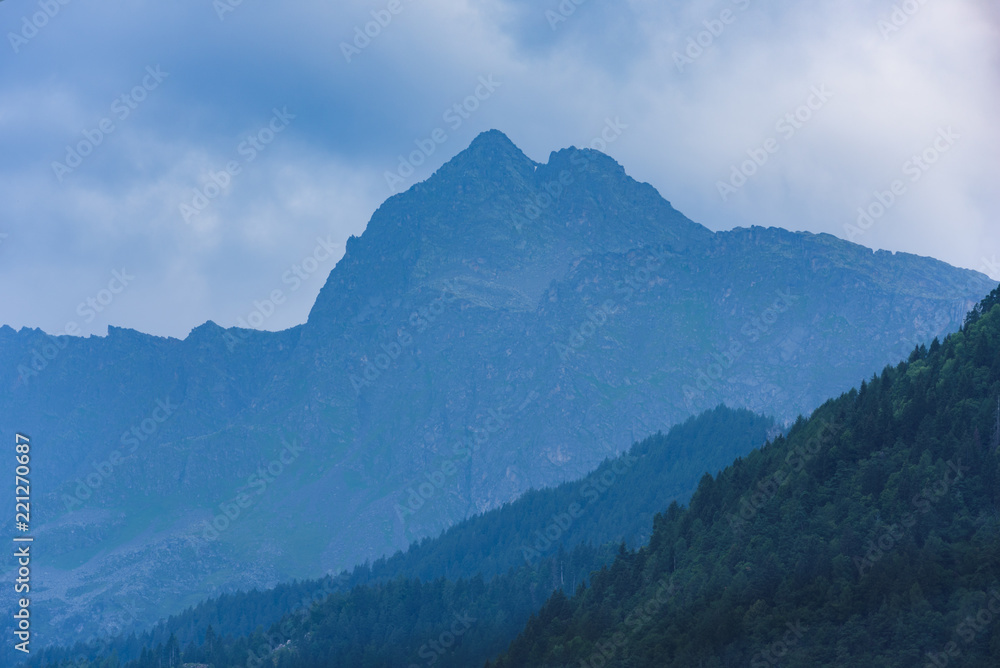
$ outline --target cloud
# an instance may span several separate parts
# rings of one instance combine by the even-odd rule
[[[637,179],[650,182],[682,212],[716,230],[758,223],[846,236],[858,210],[903,176],[903,164],[932,143],[939,128],[951,127],[961,137],[857,242],[874,247],[915,252],[976,269],[1000,251],[994,164],[1000,138],[992,113],[998,105],[998,10],[988,0],[927,0],[890,32],[879,21],[893,19],[893,2],[861,0],[774,6],[750,0],[687,3],[495,0],[485,2],[403,1],[387,21],[389,2],[299,3],[281,7],[246,0],[221,18],[208,0],[181,6],[126,2],[91,7],[68,3],[14,53],[8,33],[0,65],[0,187],[3,209],[0,279],[7,290],[0,321],[60,331],[80,301],[101,288],[112,269],[130,265],[143,270],[126,294],[83,330],[101,334],[108,323],[179,337],[207,319],[233,325],[315,246],[317,235],[356,235],[389,192],[384,175],[437,127],[447,129],[448,139],[405,185],[426,177],[485,128],[499,127],[537,161],[568,145],[589,145],[610,117],[629,127],[607,150]],[[61,184],[51,168],[105,119],[116,127]],[[187,224],[178,210],[234,159],[243,170]],[[781,146],[724,202],[717,185],[771,137]],[[323,276],[317,276],[263,326],[273,330],[303,322]],[[286,106],[296,119],[248,163],[238,147]],[[445,112],[474,92],[479,77],[492,75],[503,84],[456,128],[447,123]],[[814,86],[826,85],[834,95],[788,138],[775,125],[806,102]],[[133,92],[155,66],[170,74],[121,120],[112,105]],[[0,23],[18,34],[34,3],[0,4]],[[367,29],[373,36],[347,61],[343,47]]]

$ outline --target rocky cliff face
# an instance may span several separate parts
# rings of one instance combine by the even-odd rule
[[[0,330],[0,429],[26,431],[38,445],[35,461],[37,539],[46,546],[38,558],[38,617],[46,632],[84,636],[113,619],[148,622],[215,592],[324,573],[403,547],[472,513],[502,504],[529,489],[579,477],[634,440],[722,402],[790,420],[910,352],[914,346],[956,329],[968,308],[995,286],[987,277],[925,258],[873,251],[832,237],[759,228],[713,233],[676,212],[651,186],[632,181],[614,160],[590,150],[565,149],[537,165],[497,131],[484,133],[429,180],[385,201],[330,275],[305,325],[278,333],[224,330],[209,322],[181,341],[112,328],[107,338],[51,338],[37,330]]]

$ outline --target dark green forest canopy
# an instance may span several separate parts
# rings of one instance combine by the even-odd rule
[[[492,668],[577,666],[847,666],[992,666],[1000,664],[1000,468],[997,461],[1000,444],[1000,291],[994,291],[968,317],[963,330],[927,348],[918,347],[906,363],[887,368],[854,390],[822,405],[809,420],[799,420],[789,432],[715,476],[705,476],[687,509],[674,504],[656,519],[649,546],[621,556],[571,599],[556,594]]]

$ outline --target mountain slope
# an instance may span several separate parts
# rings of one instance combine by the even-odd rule
[[[1000,636],[993,626],[1000,596],[1000,296],[997,289],[971,313],[962,331],[913,353],[908,362],[887,368],[857,389],[828,402],[781,437],[712,478],[704,479],[686,510],[674,505],[656,519],[649,546],[622,556],[572,599],[556,594],[494,666],[714,666],[735,665],[834,666],[995,665],[1000,657]]]
[[[68,657],[116,654],[122,660],[138,658],[143,647],[167,646],[172,635],[182,647],[201,643],[210,625],[216,635],[237,638],[226,642],[225,655],[233,659],[246,649],[237,637],[251,635],[257,627],[287,626],[281,618],[286,615],[296,624],[312,603],[338,593],[331,609],[352,598],[355,588],[405,578],[416,584],[410,591],[420,596],[426,605],[448,605],[439,589],[423,590],[420,582],[431,584],[444,577],[452,581],[480,578],[490,585],[488,597],[473,602],[477,610],[502,609],[507,613],[504,624],[476,640],[481,661],[496,654],[512,639],[560,581],[570,591],[591,572],[613,559],[618,543],[644,544],[655,512],[673,501],[687,501],[705,471],[716,471],[765,442],[775,431],[774,420],[720,406],[663,433],[642,440],[620,457],[606,462],[585,478],[550,489],[531,491],[512,503],[456,524],[438,537],[413,544],[407,551],[323,580],[287,583],[274,589],[228,595],[205,602],[156,626],[152,631],[137,638],[117,637],[86,647],[48,649],[36,655],[29,666],[53,665]],[[397,590],[376,587],[358,597],[394,597]],[[498,575],[506,578],[500,585],[491,584]],[[422,643],[427,633],[416,632],[416,639]],[[194,651],[189,661],[202,661]],[[260,645],[256,639],[248,641],[251,648]],[[607,546],[611,549],[595,549],[581,546]]]
[[[906,254],[877,253],[832,237],[757,228],[714,233],[682,216],[649,185],[636,183],[613,159],[591,150],[562,149],[541,165],[527,158],[501,132],[485,133],[429,179],[386,201],[331,274],[305,324],[282,333],[253,332],[205,324],[182,342],[115,328],[104,338],[47,337],[40,331],[0,329],[0,432],[28,431],[40,444],[35,466],[36,531],[49,547],[33,565],[47,588],[36,596],[39,640],[85,636],[109,624],[142,626],[211,596],[339,570],[388,554],[534,489],[580,478],[636,441],[722,402],[791,420],[933,336],[953,331],[977,298],[995,286],[983,275]],[[410,501],[421,508],[412,514],[397,512]]]

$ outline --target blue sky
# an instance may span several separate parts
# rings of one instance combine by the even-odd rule
[[[180,338],[206,320],[235,326],[278,289],[283,299],[259,326],[277,330],[302,322],[349,235],[360,234],[374,209],[392,193],[385,176],[440,128],[434,152],[396,187],[426,178],[485,129],[500,128],[535,161],[566,145],[589,146],[611,122],[623,129],[604,149],[634,177],[650,183],[687,216],[715,230],[757,224],[834,234],[871,247],[929,255],[1000,278],[1000,188],[996,187],[1000,149],[1000,11],[992,0],[830,0],[816,3],[710,2],[484,0],[477,2],[415,0],[267,3],[257,0],[192,0],[174,4],[127,1],[4,0],[0,6],[0,323],[62,332],[71,321],[83,332],[103,334],[109,324]],[[858,225],[859,208],[877,214]]]

